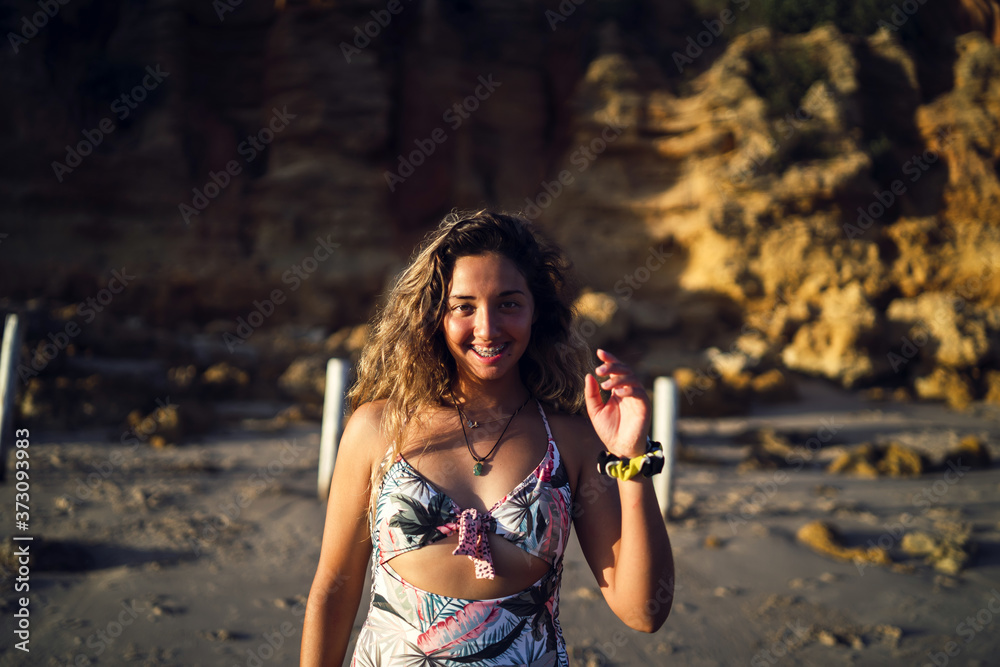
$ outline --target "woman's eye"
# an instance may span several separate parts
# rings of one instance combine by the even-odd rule
[[[475,306],[467,303],[460,303],[452,306],[451,311],[459,313],[470,313],[475,311]],[[521,303],[516,301],[507,301],[499,304],[499,309],[504,310],[512,310],[521,308]]]

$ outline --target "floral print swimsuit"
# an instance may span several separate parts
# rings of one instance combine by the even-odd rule
[[[390,467],[380,484],[372,530],[373,558],[371,607],[356,643],[352,666],[404,665],[449,667],[475,665],[494,667],[513,665],[568,666],[567,654],[558,619],[558,600],[564,550],[569,535],[571,514],[569,480],[542,406],[537,403],[547,434],[547,450],[541,462],[522,482],[484,514],[473,508],[463,509],[419,474],[400,454]],[[435,542],[457,532],[460,543],[453,553],[473,559],[477,578],[493,578],[494,573],[487,532],[492,532],[553,566],[537,583],[511,596],[485,600],[446,597],[417,588],[398,576],[386,562],[395,556]]]

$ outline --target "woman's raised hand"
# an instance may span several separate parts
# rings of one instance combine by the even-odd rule
[[[630,368],[616,357],[605,350],[597,349],[597,356],[604,362],[595,369],[595,375],[608,376],[599,386],[612,394],[606,403],[602,400],[597,379],[589,373],[585,379],[585,397],[587,410],[595,430],[609,451],[617,456],[630,458],[643,454],[651,418],[650,400],[647,393]]]

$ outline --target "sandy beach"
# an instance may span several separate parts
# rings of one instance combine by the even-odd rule
[[[933,471],[917,477],[871,479],[825,472],[824,466],[840,452],[862,442],[900,442],[936,460],[969,433],[989,442],[994,459],[999,455],[1000,417],[995,407],[979,405],[962,414],[934,404],[872,402],[821,383],[805,384],[806,400],[729,419],[681,419],[679,429],[686,452],[676,471],[676,517],[668,524],[676,558],[677,588],[672,614],[661,631],[647,636],[627,629],[607,608],[574,539],[566,557],[560,619],[574,665],[857,665],[994,664],[1000,604],[1000,469],[954,472]],[[109,444],[107,431],[31,434],[31,514],[32,558],[28,592],[14,595],[11,578],[4,586],[2,665],[297,665],[305,598],[317,563],[325,508],[316,500],[319,424],[302,424],[272,433],[251,421],[247,427],[211,435],[185,445],[159,449]],[[745,470],[746,434],[765,428],[798,439],[825,426],[833,437],[799,468]],[[900,548],[905,532],[937,534],[957,525],[969,528],[971,559],[958,574],[943,574]],[[835,525],[845,546],[886,546],[893,562],[890,566],[839,562],[795,540],[799,528],[816,519]],[[22,594],[30,599],[30,654],[15,649],[14,618]],[[14,488],[7,484],[0,509],[5,544],[10,544]],[[356,624],[359,628],[368,604],[364,599]]]
[[[456,299],[454,260],[430,261],[432,247],[472,262],[457,237],[414,252],[424,235],[483,209],[521,216],[573,266],[564,281],[550,252],[509,251],[509,259],[547,257],[545,271],[516,266],[533,285],[497,293],[531,295],[533,323],[552,289],[534,290],[535,276],[551,274],[573,316],[571,336],[620,356],[643,382],[672,377],[681,396],[674,503],[668,523],[676,564],[676,594],[669,620],[653,635],[630,631],[607,606],[573,536],[565,555],[560,620],[573,665],[585,666],[1000,665],[1000,71],[1000,0],[811,2],[777,0],[440,2],[287,0],[131,3],[25,0],[4,6],[10,53],[2,68],[5,167],[0,173],[0,318],[5,329],[13,424],[24,444],[5,451],[7,478],[0,486],[0,667],[114,665],[260,667],[298,664],[306,597],[317,566],[327,506],[316,498],[321,418],[331,358],[358,370],[363,349],[409,367],[420,344],[378,347],[378,312],[406,314],[386,331],[445,329],[445,294]],[[563,365],[567,339],[532,324],[539,357]],[[401,274],[417,305],[396,311],[393,287]],[[407,374],[365,370],[359,375],[404,383]],[[370,601],[363,599],[354,628],[360,630]]]

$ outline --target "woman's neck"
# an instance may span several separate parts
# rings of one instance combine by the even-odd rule
[[[452,386],[452,397],[464,409],[468,411],[485,412],[509,412],[515,409],[523,403],[530,393],[518,375],[500,380],[488,382],[470,382],[460,377]]]

